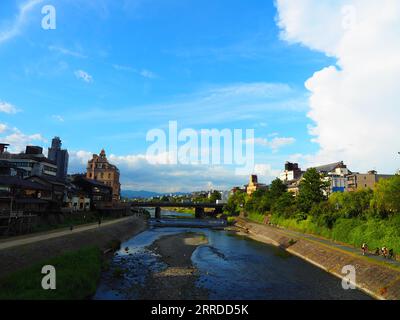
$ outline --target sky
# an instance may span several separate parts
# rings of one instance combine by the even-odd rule
[[[70,155],[69,173],[84,172],[88,159],[104,147],[110,161],[120,168],[122,189],[168,192],[200,190],[213,188],[225,190],[247,182],[248,176],[235,174],[234,167],[226,164],[175,164],[150,161],[147,152],[151,142],[145,140],[149,130],[160,129],[168,133],[168,122],[177,121],[178,130],[191,129],[198,133],[203,129],[254,129],[254,138],[245,140],[243,144],[252,144],[255,151],[253,173],[259,174],[259,182],[268,183],[278,175],[286,161],[297,161],[302,168],[344,160],[352,171],[362,172],[373,169],[383,173],[394,173],[400,165],[399,107],[400,59],[400,3],[396,0],[296,0],[248,0],[171,0],[21,0],[0,2],[0,142],[10,143],[10,151],[19,152],[28,144],[49,146],[53,136],[59,136]],[[48,12],[41,9],[50,4],[55,10],[55,29],[44,29],[41,24]]]

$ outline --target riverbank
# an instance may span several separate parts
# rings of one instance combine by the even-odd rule
[[[400,299],[400,270],[393,267],[366,257],[358,256],[334,246],[307,238],[306,235],[295,234],[287,230],[274,228],[264,224],[261,224],[242,219],[238,219],[236,225],[246,235],[255,240],[281,247],[289,252],[338,277],[343,279],[342,267],[349,265],[354,266],[356,271],[356,287],[377,299],[381,299],[396,300]]]
[[[154,242],[148,249],[160,256],[160,260],[168,266],[162,271],[151,273],[147,279],[144,286],[139,295],[140,299],[149,300],[202,300],[208,298],[207,291],[196,286],[196,282],[198,279],[198,270],[193,266],[191,258],[193,253],[199,245],[207,244],[208,242],[204,234],[196,233],[182,233],[162,237]]]
[[[40,264],[50,262],[58,257],[73,255],[78,251],[86,247],[96,248],[101,254],[115,248],[115,243],[120,243],[145,230],[147,225],[145,219],[138,217],[128,217],[96,226],[94,225],[77,228],[72,231],[68,231],[54,232],[32,237],[25,237],[12,241],[15,243],[5,242],[0,243],[3,247],[0,251],[0,279],[10,285],[6,278],[13,278],[14,274],[20,272],[19,276],[26,274],[29,276],[32,271],[37,269]],[[69,267],[74,268],[73,272],[78,272],[81,267],[78,262],[82,259],[76,259],[77,263],[70,265],[66,265],[60,271],[72,272]],[[87,274],[97,282],[101,270],[97,272],[92,271]],[[79,288],[80,277],[70,276],[69,281],[76,282]],[[9,287],[4,289],[13,291],[16,288]],[[40,282],[34,282],[35,286],[40,286]],[[39,298],[34,294],[31,299]],[[37,288],[31,288],[33,293]],[[99,268],[99,264],[95,264],[97,269]],[[56,290],[63,290],[59,286]],[[31,277],[37,277],[36,274]],[[82,258],[80,254],[77,255]]]

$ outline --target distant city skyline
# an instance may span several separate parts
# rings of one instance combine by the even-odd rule
[[[122,190],[145,190],[163,193],[215,189],[224,190],[247,183],[248,176],[235,175],[234,166],[216,165],[152,164],[146,156],[148,131],[159,128],[166,130],[170,121],[177,121],[180,129],[254,129],[255,138],[248,142],[255,146],[255,172],[262,183],[267,183],[279,175],[286,161],[298,162],[302,168],[342,161],[352,170],[363,172],[374,169],[381,173],[393,173],[400,167],[398,121],[400,117],[398,83],[400,75],[398,35],[400,7],[399,1],[341,0],[333,2],[276,0],[235,1],[127,0],[119,2],[108,0],[67,1],[63,0],[51,3],[56,11],[56,30],[42,29],[42,8],[50,3],[40,0],[21,0],[0,2],[0,142],[9,143],[11,152],[23,151],[26,145],[40,145],[45,150],[50,147],[53,136],[59,136],[69,155],[69,173],[85,172],[88,160],[104,148],[109,160],[120,168]]]

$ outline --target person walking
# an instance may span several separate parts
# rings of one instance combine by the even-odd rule
[[[366,243],[363,243],[361,249],[362,247],[362,254],[364,257],[367,253],[368,247]]]

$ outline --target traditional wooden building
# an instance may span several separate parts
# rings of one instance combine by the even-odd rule
[[[87,169],[86,178],[99,181],[112,188],[112,199],[114,202],[120,200],[120,181],[119,183],[120,174],[119,170],[116,166],[109,163],[107,159],[104,149],[102,149],[100,155],[94,154],[91,160],[88,161]]]

